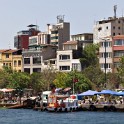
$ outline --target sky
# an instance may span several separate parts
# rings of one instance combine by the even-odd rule
[[[113,6],[117,4],[117,16],[119,17],[123,15],[124,15],[124,0],[0,0],[0,49],[6,49],[10,48],[13,49],[14,47],[14,36],[18,34],[16,33],[19,31],[28,29],[27,25],[32,24],[37,24],[39,27],[40,31],[46,31],[47,29],[47,25],[48,23],[52,24],[56,24],[57,22],[57,15],[64,15],[64,18],[65,22],[70,22],[70,34],[89,33],[93,33],[93,28],[94,22],[114,16]]]

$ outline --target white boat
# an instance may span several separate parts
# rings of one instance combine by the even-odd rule
[[[78,109],[78,99],[74,97],[65,95],[50,95],[48,98],[48,103],[47,110],[50,112],[66,112],[77,111]]]

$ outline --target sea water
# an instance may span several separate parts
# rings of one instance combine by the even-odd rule
[[[122,112],[91,112],[85,111],[77,112],[59,113],[51,113],[47,112],[35,111],[31,109],[0,109],[0,124],[124,124],[124,113]]]

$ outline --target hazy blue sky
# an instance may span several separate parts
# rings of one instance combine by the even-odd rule
[[[65,15],[65,21],[70,22],[71,28],[71,34],[86,33],[90,33],[93,31],[93,27],[94,21],[96,21],[100,20],[104,18],[107,18],[114,15],[113,8],[114,4],[118,6],[117,11],[117,16],[122,16],[122,13],[124,13],[124,0],[0,0],[0,49],[1,49],[9,48],[9,41],[11,45],[11,48],[13,48],[14,38],[18,31],[25,29],[27,29],[27,25],[32,24],[38,24],[41,31],[46,31],[47,27],[46,26],[47,23],[50,23],[55,24],[57,21],[56,16],[59,15]]]

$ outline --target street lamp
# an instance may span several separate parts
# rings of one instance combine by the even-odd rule
[[[106,75],[106,44],[107,46],[106,42],[106,38],[104,43],[105,51],[104,55],[105,59],[105,63],[104,67],[105,71],[105,85],[107,80]],[[105,87],[106,89],[106,86]]]

